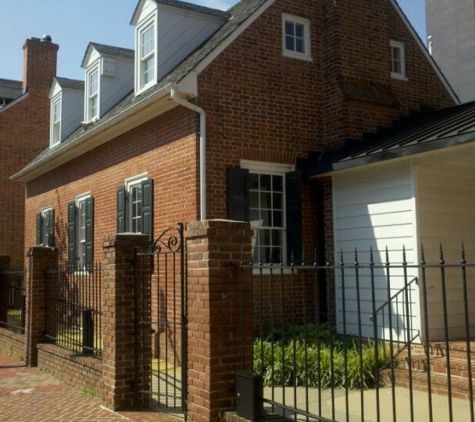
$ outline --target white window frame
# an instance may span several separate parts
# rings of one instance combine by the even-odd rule
[[[282,244],[279,246],[282,250],[281,262],[287,262],[287,234],[286,211],[286,205],[285,174],[294,170],[294,166],[285,164],[260,162],[244,160],[241,160],[240,167],[249,170],[249,174],[254,174],[278,176],[282,177],[282,228],[272,228],[272,225],[267,227],[269,227],[273,230],[281,230],[281,234]],[[263,228],[258,220],[253,221],[251,215],[250,216],[251,229],[255,230],[252,240],[252,254],[254,257],[254,251],[257,244],[258,229]],[[252,189],[250,188],[250,198]],[[251,209],[251,202],[250,204],[249,203]]]
[[[59,92],[51,101],[51,118],[50,141],[50,147],[55,146],[61,142],[61,135],[62,101],[62,96]]]
[[[81,269],[86,267],[86,212],[85,205],[86,207],[86,200],[91,197],[90,192],[79,195],[75,198],[76,212],[76,250],[77,268]],[[81,215],[81,210],[83,210],[85,214]]]
[[[96,63],[95,65],[86,71],[86,82],[85,93],[86,97],[85,106],[85,120],[89,122],[94,121],[98,119],[100,115],[100,70],[99,63]],[[91,82],[93,75],[96,75],[97,80],[95,90],[91,91],[94,86]]]
[[[294,58],[308,61],[312,61],[311,54],[311,39],[310,20],[305,18],[283,13],[282,16],[282,45],[283,55],[286,57]],[[294,40],[301,39],[303,42],[303,52],[296,50],[296,47],[291,49],[287,48],[287,39],[290,35]],[[295,34],[291,35],[286,32],[288,22],[294,26],[298,25],[303,27],[303,40]]]
[[[136,213],[137,210],[134,205],[133,198],[133,190],[140,186],[142,182],[148,179],[147,173],[139,175],[129,178],[125,180],[125,186],[127,195],[126,202],[127,215],[126,230],[133,233],[142,233],[142,230],[137,231],[136,226],[134,229],[134,219],[140,226],[142,229],[142,224],[141,220],[142,216],[142,210],[140,209]]]
[[[406,70],[405,43],[393,40],[390,40],[391,67],[391,77],[395,79],[407,80]],[[399,57],[395,57],[395,52],[399,52]],[[396,66],[397,63],[399,66]],[[400,67],[400,69],[396,68]]]
[[[47,212],[53,211],[53,207],[51,206],[47,206],[42,208],[40,212],[42,220],[43,220],[41,228],[41,237],[42,241],[41,245],[43,245],[43,246],[48,244],[48,242],[46,242],[47,234],[48,234],[46,229],[47,229],[45,222]]]
[[[156,84],[157,80],[157,24],[156,13],[152,18],[145,20],[141,25],[136,28],[136,57],[135,61],[136,65],[136,92],[139,93]],[[149,30],[151,30],[153,35],[153,48],[142,57],[143,47],[143,35]],[[145,66],[151,58],[153,61],[153,68],[150,79],[145,83]]]

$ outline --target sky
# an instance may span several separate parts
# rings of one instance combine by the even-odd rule
[[[0,0],[0,14],[2,21],[0,32],[0,78],[5,79],[22,80],[23,54],[22,46],[25,40],[33,37],[40,38],[46,34],[51,36],[53,42],[59,45],[57,72],[57,76],[83,80],[84,72],[81,65],[88,43],[93,42],[127,48],[134,48],[134,31],[129,21],[139,0]],[[422,39],[425,40],[425,0],[398,0],[401,7]],[[238,0],[188,0],[188,2],[222,10],[226,10],[238,2]]]

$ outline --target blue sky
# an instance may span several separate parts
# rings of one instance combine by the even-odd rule
[[[22,44],[28,38],[35,37],[39,38],[48,33],[60,47],[58,55],[58,76],[84,80],[83,70],[80,66],[87,46],[90,41],[133,49],[134,37],[133,28],[129,23],[138,0],[0,0],[0,15],[2,19],[2,27],[0,31],[0,78],[22,80],[23,57]],[[425,39],[425,23],[424,0],[398,0],[400,5],[421,37]],[[239,0],[187,0],[192,3],[225,10],[235,4]]]

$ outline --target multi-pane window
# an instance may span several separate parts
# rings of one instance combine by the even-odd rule
[[[93,198],[87,193],[77,197],[76,200],[68,204],[68,261],[70,266],[75,269],[84,269],[92,266],[93,262]]]
[[[120,187],[117,191],[117,233],[128,232],[141,233],[148,234],[151,239],[153,224],[153,181],[145,175],[136,177],[126,180],[125,186]]]
[[[88,74],[88,86],[87,90],[88,94],[88,120],[90,121],[94,119],[99,117],[99,72],[98,68],[96,68],[89,73]]]
[[[390,44],[391,56],[391,77],[399,79],[406,79],[405,54],[405,47],[403,43],[397,41],[391,40]]]
[[[141,84],[141,88],[153,81],[155,77],[155,25],[152,24],[142,31],[140,35],[140,48]]]
[[[140,182],[139,183],[133,184],[129,186],[129,193],[130,227],[130,231],[136,233],[142,233],[142,202],[143,188]]]
[[[310,20],[303,18],[284,14],[282,19],[283,29],[283,52],[285,56],[309,60],[311,59],[310,50]]]
[[[54,246],[54,210],[50,207],[46,207],[39,212],[36,216],[36,241],[37,245],[50,246]]]
[[[61,97],[59,97],[52,100],[52,122],[51,141],[51,145],[55,145],[61,141]]]
[[[253,246],[253,258],[254,262],[279,263],[284,259],[285,211],[284,206],[284,175],[250,173],[249,188],[249,202],[251,227],[254,231]]]
[[[243,221],[249,221],[254,232],[252,253],[254,262],[271,263],[281,263],[302,262],[301,187],[301,174],[297,171],[292,171],[291,165],[242,160],[240,168],[228,168],[226,173],[227,181],[227,215],[230,220]]]

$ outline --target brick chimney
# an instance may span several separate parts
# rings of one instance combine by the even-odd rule
[[[56,74],[57,58],[58,45],[51,42],[51,37],[46,35],[41,39],[37,38],[33,38],[26,40],[23,46],[24,54],[23,83],[23,89],[28,91],[33,94],[43,96],[47,98],[53,79]]]

